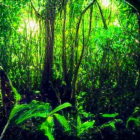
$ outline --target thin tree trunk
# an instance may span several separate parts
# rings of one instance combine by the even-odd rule
[[[52,0],[48,0],[46,6],[46,17],[45,21],[46,33],[46,44],[45,53],[44,68],[42,78],[42,91],[46,93],[49,89],[50,89],[53,78],[53,56],[54,40],[54,30],[55,14],[55,2]],[[49,98],[49,96],[51,95],[47,94],[48,98]],[[44,100],[46,100],[44,96],[43,99]]]
[[[67,84],[68,83],[67,70],[66,56],[66,47],[65,34],[66,26],[65,28],[66,20],[66,5],[64,5],[64,13],[63,26],[63,53],[62,58],[63,68],[63,72],[64,80],[66,83]]]
[[[76,94],[75,96],[76,92],[75,94],[76,90],[76,83],[78,75],[79,68],[81,64],[84,53],[85,47],[88,45],[86,44],[85,43],[84,27],[84,22],[83,23],[83,46],[81,54],[78,63],[77,60],[77,56],[78,42],[79,30],[81,21],[83,16],[90,7],[94,8],[93,7],[94,2],[95,4],[95,0],[93,0],[82,12],[78,22],[77,24],[76,33],[75,43],[76,53],[76,65],[73,76],[72,85],[72,90],[71,97],[72,103],[75,107],[75,100],[76,96],[75,98]],[[91,29],[91,24],[89,24],[89,32],[87,40],[89,40],[90,33]],[[90,18],[90,22],[92,22],[92,18],[91,17],[92,13],[91,12]],[[84,21],[84,19],[82,20]]]

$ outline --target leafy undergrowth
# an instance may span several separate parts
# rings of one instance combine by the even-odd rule
[[[66,110],[62,111],[63,108],[71,107],[70,103],[65,103],[59,106],[52,110],[49,103],[45,103],[34,100],[29,104],[23,104],[19,105],[17,103],[12,110],[9,117],[10,122],[7,130],[4,135],[3,140],[31,140],[29,139],[38,140],[58,140],[62,139],[67,140],[73,139],[74,140],[110,140],[108,139],[117,140],[123,140],[127,139],[132,140],[136,139],[137,140],[140,138],[140,108],[135,106],[134,110],[130,116],[124,120],[119,118],[121,118],[120,114],[116,112],[111,114],[104,113],[94,114],[87,112],[83,111],[82,113],[74,112],[67,112]],[[4,126],[5,121],[0,123]],[[56,112],[60,112],[59,114]]]

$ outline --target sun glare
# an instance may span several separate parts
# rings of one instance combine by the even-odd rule
[[[37,25],[35,21],[33,20],[28,21],[26,22],[27,26],[28,29],[32,30],[36,30],[37,29]]]
[[[37,24],[33,21],[29,21],[28,25],[26,26],[28,26],[32,29],[36,28],[35,27],[35,24]]]
[[[33,20],[25,20],[25,24],[22,23],[18,30],[20,32],[24,32],[22,31],[26,28],[28,30],[28,34],[30,31],[35,32],[38,30],[38,24]]]
[[[102,4],[106,7],[108,7],[110,5],[110,1],[108,0],[101,0]]]
[[[113,23],[114,26],[116,26],[120,27],[120,25],[117,19],[115,19],[115,21]]]

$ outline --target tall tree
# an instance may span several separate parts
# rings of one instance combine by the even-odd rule
[[[50,80],[51,83],[52,80],[53,72],[52,68],[53,64],[52,66],[53,62],[53,55],[54,39],[54,30],[55,14],[55,1],[51,0],[47,0],[46,7],[46,17],[45,21],[46,33],[46,47],[44,66],[44,70],[42,78],[43,78],[42,81],[43,86],[46,86]]]
[[[76,53],[76,64],[73,75],[72,86],[72,90],[71,97],[73,105],[75,105],[75,103],[76,95],[75,97],[76,92],[75,94],[76,90],[76,83],[78,75],[79,68],[81,64],[85,48],[87,44],[85,44],[85,39],[84,30],[84,26],[82,30],[83,34],[83,40],[82,44],[83,46],[81,54],[78,63],[77,60],[77,50]],[[77,24],[76,29],[75,44],[75,48],[78,48],[78,40],[79,34],[80,24],[84,15],[90,7],[92,12],[93,7],[93,5],[95,2],[95,0],[94,0],[82,11]],[[90,17],[89,32],[87,41],[89,39],[91,27],[92,18],[91,17],[92,13],[91,11],[90,13]]]

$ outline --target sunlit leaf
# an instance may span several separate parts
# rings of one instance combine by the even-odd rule
[[[61,105],[60,105],[54,109],[54,110],[49,113],[49,115],[50,115],[59,111],[65,108],[73,106],[69,103],[65,103]]]
[[[114,118],[120,114],[118,113],[114,113],[112,114],[102,114],[102,117],[107,118]]]
[[[82,133],[90,128],[93,128],[94,126],[95,120],[92,121],[86,122],[85,122],[82,124],[79,132],[78,135],[82,134]]]
[[[10,114],[9,119],[11,120],[16,114],[17,113],[22,110],[24,109],[28,109],[29,107],[29,105],[25,104],[21,104],[23,105],[15,105]]]
[[[132,123],[136,125],[134,126],[138,126],[136,127],[140,126],[140,118],[139,117],[133,118],[135,117],[129,117],[126,123],[126,127],[128,128],[131,122]]]
[[[49,140],[54,140],[53,131],[54,127],[53,129],[54,125],[53,117],[52,116],[48,116],[46,120],[46,121],[41,124],[41,128],[40,129],[44,131],[45,135],[47,136]]]
[[[56,118],[58,120],[65,130],[66,131],[70,131],[70,127],[68,122],[65,117],[59,114],[57,114],[55,113],[54,115]]]
[[[50,112],[50,105],[49,103],[45,103],[34,100],[29,104],[25,106],[28,106],[26,108],[26,110],[25,110],[20,114],[19,115],[19,116],[16,121],[17,124],[22,123],[24,121],[33,117],[40,117],[45,118],[47,117],[49,112]],[[20,106],[24,106],[25,105],[18,105],[20,109]],[[25,108],[25,107],[23,108],[24,110]]]
[[[78,114],[77,119],[77,127],[81,127],[81,123],[82,124],[80,116]]]

